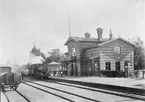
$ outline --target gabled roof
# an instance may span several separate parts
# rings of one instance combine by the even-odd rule
[[[96,42],[97,44],[98,40],[97,38],[93,38],[79,37],[69,37],[65,43],[65,45],[67,45],[69,41],[73,40],[78,43],[81,42]],[[103,42],[108,40],[108,38],[103,38],[102,40]]]
[[[98,46],[102,46],[109,43],[114,41],[117,40],[121,40],[130,45],[134,47],[135,47],[135,45],[124,39],[120,37],[118,37],[118,38],[110,40],[107,41],[102,43],[98,44]]]
[[[82,41],[97,41],[99,40],[95,38],[91,38],[79,37],[70,37],[73,39],[79,42]]]
[[[124,39],[120,37],[118,37],[118,38],[106,41],[102,42],[103,43],[99,43],[96,45],[91,47],[85,48],[87,49],[96,47],[100,47],[104,45],[114,41],[117,40],[121,40],[130,45],[134,47],[135,47],[135,45]]]

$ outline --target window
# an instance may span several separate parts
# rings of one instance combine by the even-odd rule
[[[106,62],[106,70],[110,71],[111,69],[111,63],[110,62]]]
[[[95,69],[98,69],[98,62],[95,62]]]
[[[76,49],[74,48],[72,48],[72,56],[76,56]]]
[[[115,63],[116,67],[116,71],[120,71],[120,62],[117,62]]]
[[[121,47],[118,46],[114,47],[114,50],[115,54],[120,54],[121,49],[119,48]]]
[[[72,51],[75,52],[75,48],[72,48]]]

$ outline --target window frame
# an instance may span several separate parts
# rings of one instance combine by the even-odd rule
[[[111,62],[106,62],[105,65],[105,67],[107,71],[111,71]]]
[[[121,52],[121,47],[119,46],[115,46],[114,49],[114,53],[116,54],[120,54]]]
[[[74,47],[72,47],[72,56],[76,56],[76,48]]]
[[[115,65],[116,71],[119,71],[121,70],[121,65],[120,61],[116,62],[115,61]],[[118,70],[118,69],[119,69],[120,70]]]

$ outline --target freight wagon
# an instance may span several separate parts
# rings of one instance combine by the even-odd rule
[[[6,72],[11,72],[11,67],[7,66],[1,66],[0,69],[0,74]]]
[[[21,82],[21,78],[22,78],[20,73],[12,72],[11,71],[11,67],[8,68],[8,66],[6,69],[3,67],[0,68],[5,70],[2,70],[1,74],[0,75],[0,89],[4,91],[5,91],[5,88],[8,87],[11,89],[12,89],[12,88],[16,90]]]

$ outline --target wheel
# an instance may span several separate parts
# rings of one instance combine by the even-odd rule
[[[13,88],[16,90],[17,90],[18,87]]]
[[[18,86],[19,85],[15,85],[14,88],[14,90],[17,90]]]
[[[2,91],[5,92],[6,92],[4,87],[3,89],[2,87]]]

